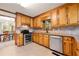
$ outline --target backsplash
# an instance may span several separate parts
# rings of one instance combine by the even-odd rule
[[[68,27],[62,28],[54,29],[51,31],[48,32],[51,34],[56,33],[60,35],[64,35],[76,37],[75,38],[79,43],[79,27],[78,26],[76,27]]]
[[[79,41],[79,26],[75,27],[66,27],[55,29],[49,30],[49,34],[55,34],[55,33],[59,35],[60,35],[73,36],[75,38],[78,43]],[[36,30],[38,29],[34,30],[34,32],[41,32],[45,33],[47,31],[43,30]]]

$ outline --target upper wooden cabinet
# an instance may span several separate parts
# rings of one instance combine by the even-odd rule
[[[67,7],[68,19],[68,21],[69,25],[73,24],[77,24],[77,14],[78,16],[77,11],[77,4],[68,4]]]
[[[53,10],[52,9],[51,19],[51,23],[52,27],[57,27],[58,25],[58,20],[57,15],[58,17],[57,13],[57,9]]]
[[[78,10],[78,25],[79,23],[79,4],[77,4]]]
[[[23,25],[29,25],[30,27],[31,23],[31,17],[29,17],[19,13],[16,13],[16,27],[21,27]]]
[[[30,21],[30,27],[33,28],[33,18],[31,18]]]
[[[20,27],[21,25],[21,15],[20,14],[16,14],[16,18],[15,23],[16,23],[16,27]]]
[[[42,21],[44,20],[51,19],[51,11],[48,11],[48,12],[41,14],[40,17]]]
[[[33,28],[37,28],[37,18],[34,18],[33,21]]]
[[[34,25],[33,27],[36,28],[43,28],[43,21],[49,19],[50,19],[50,12],[45,12],[47,13],[41,14],[41,15],[34,18],[33,26]]]
[[[64,6],[60,6],[62,7],[58,8],[58,14],[59,22],[59,26],[63,26],[67,25],[67,16],[66,7]]]
[[[42,28],[43,24],[42,20],[39,18],[37,20],[37,28]]]

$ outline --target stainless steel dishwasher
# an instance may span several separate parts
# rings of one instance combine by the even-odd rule
[[[63,53],[62,48],[62,37],[56,36],[52,36],[51,34],[50,39],[50,49]]]

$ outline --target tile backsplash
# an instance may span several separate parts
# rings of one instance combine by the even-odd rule
[[[62,28],[54,29],[48,32],[51,34],[54,34],[55,32],[60,35],[64,35],[76,37],[75,38],[78,42],[79,40],[79,27],[78,26],[76,27],[68,27]]]
[[[64,35],[69,36],[73,36],[76,40],[77,41],[79,42],[79,26],[75,27],[66,27],[55,29],[49,30],[49,34],[53,34],[57,33],[59,35]],[[41,32],[45,33],[47,31],[43,30],[34,30],[34,32]]]

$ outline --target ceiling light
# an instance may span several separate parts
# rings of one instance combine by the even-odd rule
[[[28,7],[33,5],[34,4],[36,3],[21,3],[19,4],[23,7]]]

